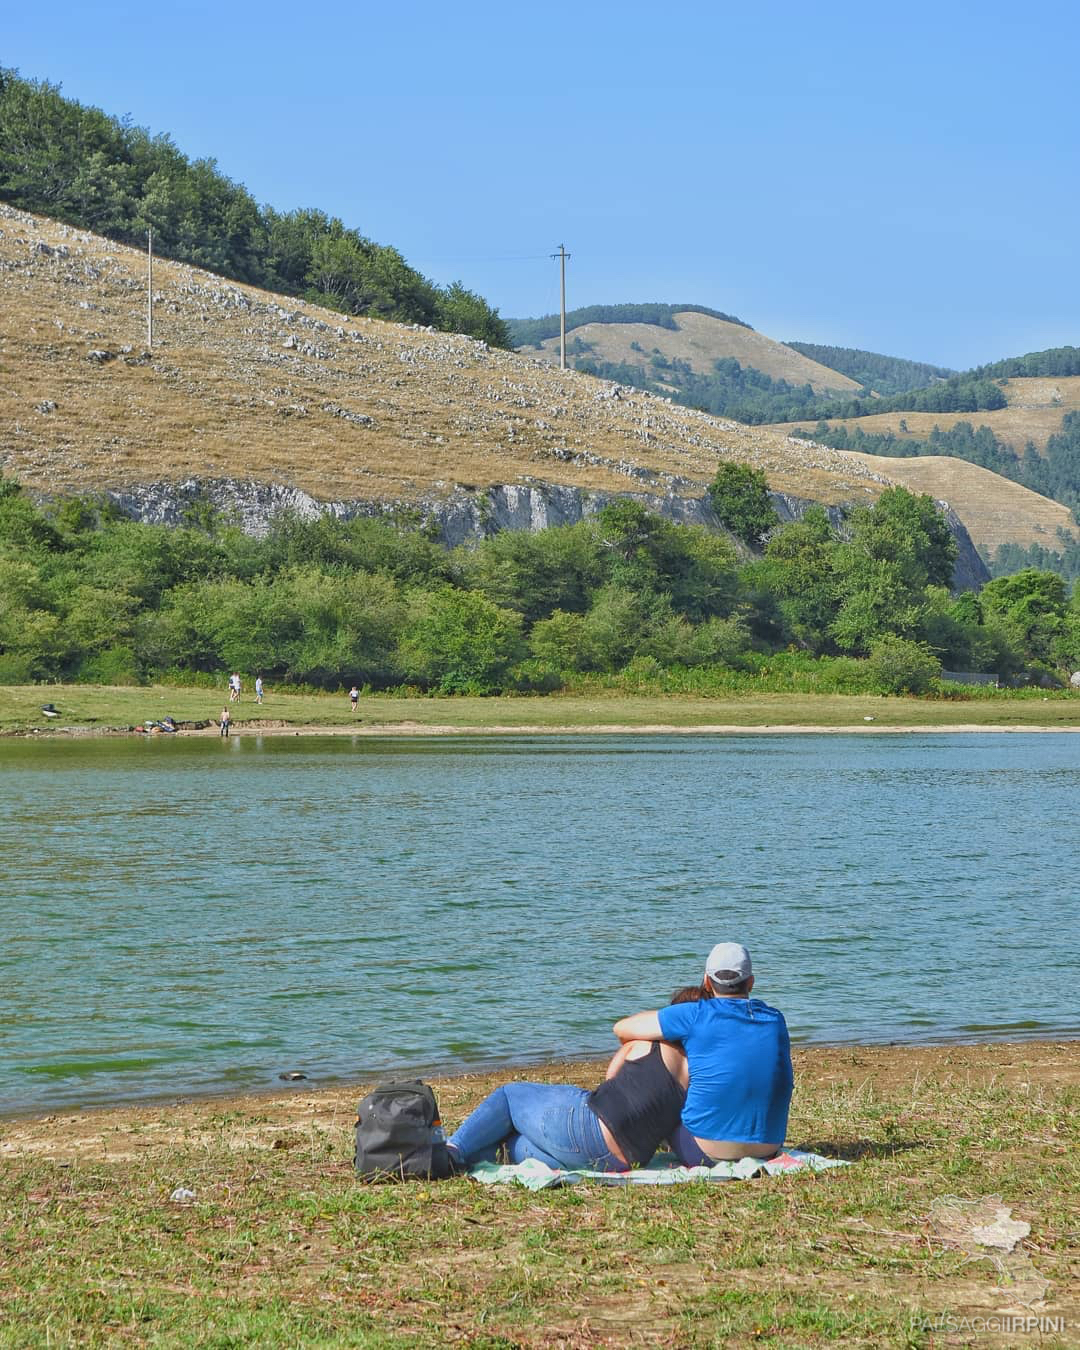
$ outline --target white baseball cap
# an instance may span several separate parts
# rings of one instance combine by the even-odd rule
[[[749,951],[740,943],[722,942],[713,947],[707,958],[704,972],[717,989],[733,988],[745,982],[752,974],[752,966]]]

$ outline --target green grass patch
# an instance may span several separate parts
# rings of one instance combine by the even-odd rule
[[[1069,1045],[803,1050],[796,1053],[796,1095],[789,1139],[854,1159],[849,1169],[720,1185],[529,1192],[511,1188],[485,1189],[468,1180],[377,1187],[355,1181],[349,1161],[354,1090],[238,1102],[227,1112],[211,1101],[3,1123],[5,1162],[0,1178],[0,1347],[78,1345],[523,1347],[612,1345],[929,1346],[940,1344],[923,1324],[941,1315],[988,1318],[1012,1305],[1000,1266],[949,1244],[933,1226],[932,1205],[946,1195],[972,1200],[995,1195],[1032,1229],[1017,1251],[1050,1283],[1042,1313],[1072,1323],[1065,1335],[1044,1334],[1041,1346],[1074,1344],[1080,1310],[1074,1227],[1080,1188],[1079,1050]],[[445,1118],[456,1122],[495,1081],[480,1075],[438,1084]],[[590,1081],[590,1066],[558,1066],[529,1075]],[[196,1192],[193,1204],[170,1202],[179,1184]],[[1015,1337],[986,1335],[979,1345],[1016,1345]]]
[[[1080,695],[1070,692],[1003,691],[992,696],[958,700],[788,691],[732,690],[711,695],[649,691],[599,684],[567,694],[478,698],[366,695],[354,716],[346,695],[268,691],[262,707],[247,693],[239,705],[230,705],[235,730],[325,728],[368,732],[382,728],[486,730],[693,727],[866,729],[984,726],[1050,728],[1080,727]],[[75,684],[0,686],[0,732],[53,733],[75,729],[94,731],[130,727],[169,715],[179,721],[206,721],[219,717],[226,691],[182,686],[129,687]],[[54,703],[61,717],[48,719],[41,710],[44,703]]]

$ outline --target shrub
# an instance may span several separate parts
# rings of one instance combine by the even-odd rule
[[[879,692],[896,694],[903,693],[925,693],[940,677],[941,669],[940,662],[925,644],[889,635],[878,639],[872,644],[867,665]]]

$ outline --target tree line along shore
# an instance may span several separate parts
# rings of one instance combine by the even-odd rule
[[[632,500],[615,501],[581,524],[530,533],[506,532],[448,551],[414,520],[279,517],[263,538],[252,538],[214,512],[198,512],[180,529],[134,523],[100,502],[78,498],[37,505],[12,480],[0,478],[0,685],[64,682],[140,686],[154,681],[219,687],[230,670],[297,692],[358,687],[397,695],[546,693],[720,696],[750,693],[869,695],[916,693],[963,700],[972,691],[947,681],[945,672],[960,671],[1061,688],[1080,664],[1080,601],[1055,574],[1031,569],[989,582],[980,592],[950,593],[955,543],[935,503],[899,488],[888,489],[874,507],[853,508],[841,533],[818,508],[787,526],[770,522],[764,480],[750,469],[734,484],[718,475],[713,498],[734,537],[667,522]]]

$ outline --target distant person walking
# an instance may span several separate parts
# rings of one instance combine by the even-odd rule
[[[238,673],[233,673],[229,679],[229,698],[230,702],[239,702],[241,693],[241,680]]]
[[[262,706],[263,700],[263,682],[261,676],[257,676],[254,684],[255,694],[255,703]]]
[[[349,692],[350,705],[353,713],[355,714],[358,708],[359,692],[358,688],[354,685],[353,685]]]
[[[224,738],[228,738],[230,733],[231,719],[231,715],[228,706],[223,706],[220,721],[220,735]]]

